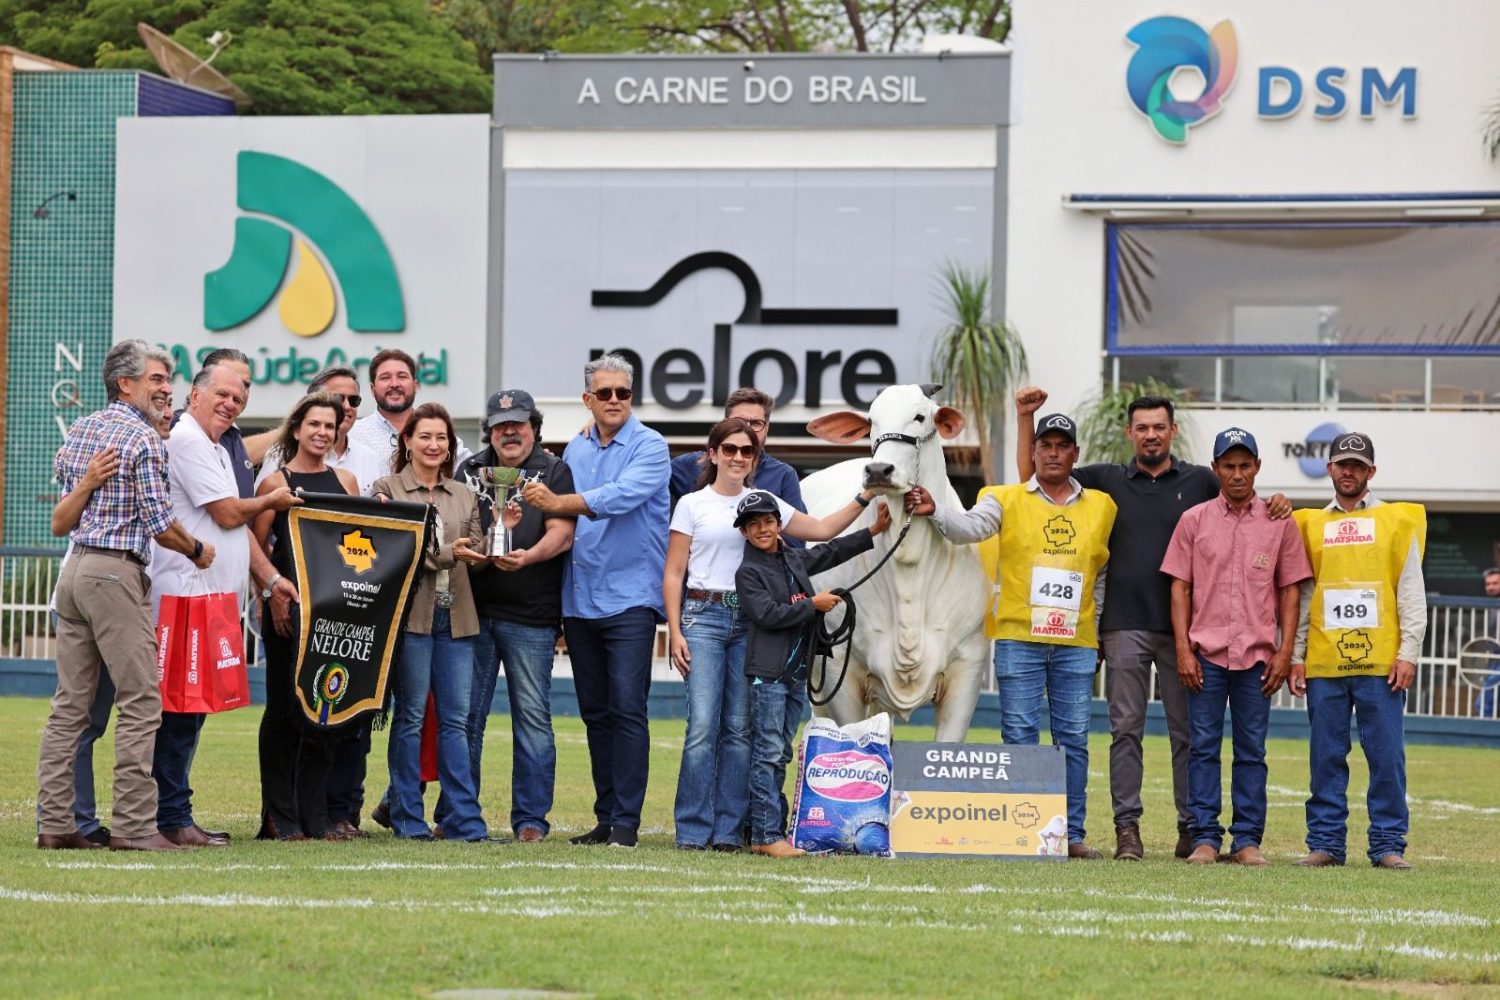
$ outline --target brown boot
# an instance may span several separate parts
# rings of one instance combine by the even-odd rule
[[[1269,861],[1265,858],[1257,845],[1248,845],[1230,854],[1230,862],[1243,866],[1260,867],[1270,865]]]
[[[1297,865],[1305,867],[1325,867],[1342,866],[1344,862],[1325,852],[1317,851],[1311,851],[1307,856],[1297,862]]]
[[[1412,868],[1412,865],[1406,861],[1402,855],[1398,853],[1390,853],[1383,856],[1376,861],[1372,863],[1374,867],[1397,870],[1408,870]]]
[[[1178,828],[1179,837],[1174,852],[1174,856],[1179,859],[1185,859],[1189,857],[1193,850],[1192,838],[1189,826],[1186,822],[1178,821]]]
[[[1213,844],[1205,843],[1193,848],[1185,859],[1188,864],[1211,865],[1217,863],[1218,853],[1217,849]]]
[[[766,844],[752,844],[749,849],[753,853],[777,859],[785,859],[806,856],[808,852],[793,846],[785,839]]]
[[[1070,860],[1102,860],[1103,854],[1082,841],[1069,843],[1068,856]]]
[[[1114,855],[1114,860],[1123,860],[1138,861],[1143,859],[1144,851],[1138,825],[1133,823],[1116,826],[1117,845]]]

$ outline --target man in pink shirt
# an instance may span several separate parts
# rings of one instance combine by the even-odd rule
[[[1301,581],[1312,578],[1311,566],[1294,520],[1271,521],[1253,486],[1261,465],[1254,436],[1241,428],[1229,428],[1215,437],[1213,468],[1220,482],[1221,495],[1182,514],[1160,569],[1172,578],[1171,609],[1180,678],[1189,693],[1190,742],[1188,801],[1193,842],[1189,863],[1212,864],[1218,859],[1225,831],[1219,819],[1222,803],[1220,760],[1226,703],[1231,716],[1233,751],[1231,794],[1233,807],[1231,859],[1241,865],[1263,866],[1268,863],[1260,851],[1267,811],[1265,749],[1270,699],[1287,678],[1298,620]]]

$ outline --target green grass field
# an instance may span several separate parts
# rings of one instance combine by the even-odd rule
[[[1342,869],[1301,870],[1306,750],[1285,740],[1270,749],[1269,869],[1193,868],[1175,861],[1165,738],[1148,738],[1146,862],[1042,864],[820,857],[790,861],[674,851],[669,827],[682,723],[657,723],[643,846],[634,852],[569,846],[564,836],[592,825],[584,733],[577,719],[558,720],[559,772],[554,840],[528,846],[396,843],[386,831],[354,843],[262,844],[253,842],[259,803],[255,744],[258,708],[217,716],[207,724],[193,774],[199,822],[231,830],[233,847],[165,857],[107,852],[40,852],[34,849],[34,766],[46,702],[13,697],[0,706],[0,996],[427,995],[444,991],[541,990],[603,996],[1176,996],[1220,991],[1255,997],[1407,995],[1500,997],[1500,756],[1487,750],[1415,747],[1409,751],[1413,872],[1376,871],[1359,862]],[[509,719],[496,716],[490,729],[483,805],[491,823],[508,815]],[[1110,848],[1106,737],[1091,744],[1090,840]],[[1355,754],[1352,861],[1363,862],[1363,764]],[[377,734],[368,785],[375,797],[384,782],[384,735]],[[111,746],[100,749],[101,805],[107,805]]]

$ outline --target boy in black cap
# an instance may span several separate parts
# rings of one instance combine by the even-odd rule
[[[817,620],[841,600],[829,590],[812,594],[810,576],[830,569],[873,547],[873,536],[887,529],[892,521],[886,504],[877,504],[875,521],[867,531],[855,531],[809,549],[792,548],[782,544],[780,514],[775,496],[759,490],[746,494],[738,504],[734,523],[747,540],[744,557],[735,578],[740,610],[749,621],[744,668],[752,683],[750,806],[752,852],[776,858],[796,857],[806,853],[787,844],[781,792],[794,738],[802,718],[808,670],[814,650],[813,635]]]

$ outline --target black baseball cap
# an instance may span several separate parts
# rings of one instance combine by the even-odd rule
[[[1357,432],[1349,432],[1340,435],[1334,440],[1330,449],[1328,462],[1333,463],[1345,460],[1356,460],[1373,467],[1375,463],[1375,455],[1372,440],[1367,436]]]
[[[753,517],[763,514],[774,514],[780,521],[780,507],[775,497],[769,492],[762,490],[753,490],[740,499],[737,506],[734,527],[738,528]]]
[[[1054,413],[1042,417],[1038,420],[1035,433],[1035,437],[1039,439],[1044,433],[1055,432],[1061,433],[1074,443],[1078,443],[1076,424],[1069,416],[1061,413]]]
[[[488,431],[498,424],[508,422],[529,422],[535,410],[534,398],[524,390],[513,389],[497,391],[490,396],[487,405],[487,413],[484,423],[484,429]]]

